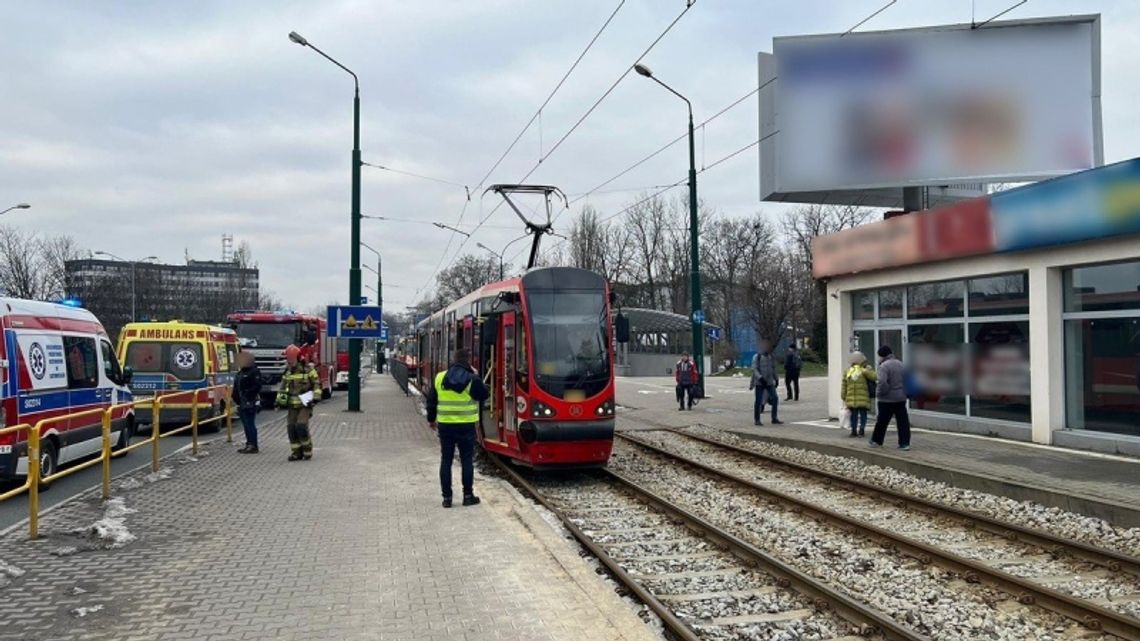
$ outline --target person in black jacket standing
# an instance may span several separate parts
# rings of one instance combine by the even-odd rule
[[[784,364],[785,380],[785,385],[787,393],[786,401],[799,400],[799,396],[800,388],[799,383],[800,373],[802,366],[802,360],[795,345],[792,344],[787,347]]]
[[[676,395],[680,410],[686,410],[685,400],[687,396],[687,409],[691,411],[694,403],[694,391],[698,378],[695,363],[691,360],[688,351],[682,353],[681,360],[675,364]]]
[[[436,374],[433,386],[428,389],[425,399],[426,417],[430,427],[438,432],[441,447],[440,480],[444,508],[452,508],[452,466],[455,450],[459,450],[462,472],[463,506],[479,505],[480,500],[473,492],[473,460],[481,402],[489,399],[489,391],[470,361],[470,351],[464,348],[455,350],[453,361],[446,370]]]
[[[240,352],[237,358],[240,369],[235,378],[232,390],[232,398],[238,407],[238,413],[244,429],[246,438],[246,445],[237,451],[240,453],[259,453],[256,416],[260,406],[261,374],[255,364],[253,355],[249,352]]]

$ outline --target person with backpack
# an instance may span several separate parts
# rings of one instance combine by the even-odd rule
[[[880,362],[877,372],[877,380],[878,414],[869,444],[872,447],[882,447],[886,432],[892,417],[896,420],[900,450],[910,450],[910,424],[907,408],[909,375],[904,366],[893,354],[893,350],[884,344],[878,351]]]
[[[784,364],[785,384],[787,395],[785,401],[799,400],[800,387],[799,384],[800,373],[802,366],[802,360],[794,343],[787,347]]]
[[[849,356],[850,367],[846,371],[841,381],[841,397],[845,408],[850,411],[850,437],[855,438],[864,435],[868,417],[868,413],[871,407],[874,387],[877,377],[875,370],[867,364],[866,359],[862,352],[856,351]]]

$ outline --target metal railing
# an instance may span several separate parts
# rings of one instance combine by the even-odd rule
[[[102,499],[110,498],[111,474],[111,459],[150,445],[152,452],[151,471],[158,472],[161,458],[160,440],[190,431],[193,454],[199,453],[199,430],[202,426],[224,421],[227,442],[232,442],[233,418],[234,411],[230,387],[225,384],[161,395],[148,399],[77,412],[41,420],[34,425],[22,424],[0,429],[0,436],[15,434],[14,453],[19,442],[19,433],[26,433],[27,473],[23,484],[0,495],[0,502],[28,492],[29,538],[36,539],[39,535],[39,500],[40,486],[71,475],[97,465],[102,465]],[[41,460],[43,432],[55,424],[99,416],[101,423],[102,446],[99,456],[41,478]],[[151,429],[149,438],[135,443],[129,443],[129,433],[124,447],[114,452],[111,441],[112,425],[116,413],[126,417],[125,408],[135,409],[148,406],[151,410]],[[165,432],[160,429],[163,406],[188,404],[191,412],[190,423]],[[218,409],[214,416],[203,420],[198,415],[201,406]]]
[[[388,366],[392,375],[406,395],[410,394],[408,387],[409,381],[409,369],[406,363],[401,360],[393,359],[388,360]]]

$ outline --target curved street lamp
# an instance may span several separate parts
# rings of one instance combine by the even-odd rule
[[[354,145],[352,153],[352,183],[350,264],[349,285],[349,304],[360,305],[361,292],[360,241],[361,212],[360,205],[360,174],[361,170],[360,131],[360,110],[359,81],[357,75],[345,66],[312,44],[295,31],[288,34],[289,40],[301,46],[310,48],[352,76],[354,80],[355,91],[354,98]],[[349,371],[348,412],[360,412],[360,382],[361,350],[360,341],[353,340],[349,342]]]
[[[158,256],[149,256],[136,260],[131,261],[109,252],[101,251],[95,251],[92,255],[101,256],[106,256],[123,262],[127,262],[131,264],[131,322],[136,322],[136,269],[138,263],[143,262],[158,261]]]
[[[634,65],[634,69],[638,74],[654,81],[685,102],[688,108],[689,172],[688,176],[690,209],[690,237],[692,336],[694,360],[697,364],[698,382],[703,391],[703,361],[704,351],[703,312],[701,308],[701,292],[699,262],[699,254],[697,188],[693,115],[691,102],[683,95],[654,76],[649,67],[640,63]]]
[[[1,211],[0,210],[0,215],[1,215],[15,209],[29,209],[31,206],[27,203],[20,203],[13,206],[7,208]]]

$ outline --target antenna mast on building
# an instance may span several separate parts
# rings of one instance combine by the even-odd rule
[[[233,262],[235,258],[233,248],[233,238],[232,234],[222,234],[222,262]]]

